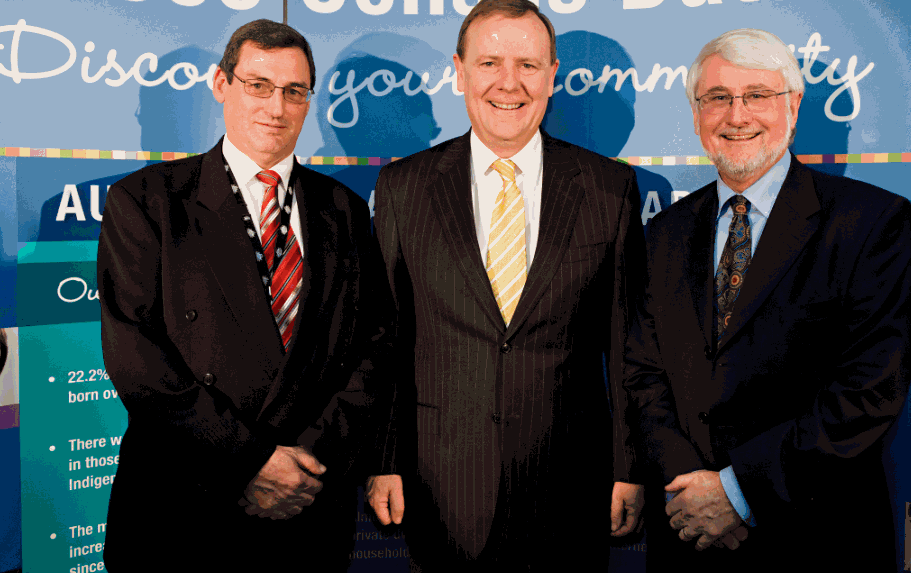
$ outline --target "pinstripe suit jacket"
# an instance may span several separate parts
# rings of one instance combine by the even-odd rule
[[[413,556],[424,542],[450,557],[473,560],[485,549],[503,556],[559,539],[582,543],[583,512],[590,519],[593,487],[609,498],[612,480],[630,481],[631,459],[624,413],[627,400],[619,383],[628,318],[645,264],[636,175],[629,167],[544,134],[541,224],[536,253],[514,317],[507,328],[496,304],[478,247],[472,208],[469,133],[383,167],[377,183],[375,223],[398,313],[397,342],[403,365],[397,391],[397,411],[389,437],[387,470],[405,475],[408,534]]]

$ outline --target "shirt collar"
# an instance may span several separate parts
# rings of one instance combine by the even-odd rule
[[[532,182],[536,181],[542,166],[542,138],[539,129],[524,147],[510,159],[517,167],[516,174],[523,174]],[[499,157],[483,143],[472,129],[470,137],[471,155],[474,173],[485,175],[489,172],[491,166]]]
[[[222,151],[224,156],[230,167],[238,184],[245,185],[255,178],[258,173],[263,170],[252,159],[247,156],[232,143],[226,134],[224,140]],[[293,165],[293,152],[271,168],[272,171],[276,172],[287,187],[290,175]]]
[[[791,161],[791,152],[785,152],[781,159],[772,166],[768,172],[742,193],[745,198],[749,201],[751,210],[756,210],[765,217],[768,218],[775,201],[781,189],[790,167]],[[717,180],[717,189],[719,204],[718,220],[724,213],[721,209],[725,204],[735,193],[719,176]]]

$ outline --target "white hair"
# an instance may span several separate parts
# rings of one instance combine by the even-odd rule
[[[788,46],[774,34],[758,29],[743,28],[727,32],[711,41],[702,48],[688,72],[685,89],[691,106],[696,107],[696,87],[702,73],[702,66],[705,60],[716,54],[731,64],[750,69],[758,69],[780,72],[784,78],[786,90],[802,94],[804,90],[804,80],[796,58]],[[789,93],[786,100],[790,101]]]

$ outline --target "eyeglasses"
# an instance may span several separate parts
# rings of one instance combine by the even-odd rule
[[[733,106],[733,101],[738,98],[742,98],[743,106],[751,111],[759,113],[768,111],[774,106],[774,102],[773,98],[792,92],[792,90],[776,93],[770,90],[748,92],[740,96],[733,96],[729,94],[716,93],[704,95],[695,99],[699,104],[701,110],[708,113],[723,113]]]
[[[314,91],[313,89],[305,86],[277,86],[266,80],[244,80],[235,74],[231,74],[243,84],[246,93],[255,97],[264,98],[270,98],[276,89],[282,90],[284,99],[290,103],[301,104],[310,101]]]

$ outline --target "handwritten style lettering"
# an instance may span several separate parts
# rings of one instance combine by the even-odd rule
[[[57,293],[59,299],[64,302],[71,303],[78,302],[84,298],[87,300],[99,300],[99,295],[97,289],[94,291],[88,288],[88,285],[85,280],[80,277],[70,277],[61,281],[58,286]],[[64,286],[71,282],[75,282],[81,284],[82,288],[78,295],[72,298],[64,296],[63,292]]]
[[[848,62],[846,72],[839,80],[834,77],[841,60],[836,57],[832,62],[819,76],[813,76],[811,69],[821,52],[830,51],[831,47],[822,45],[821,33],[812,33],[806,46],[795,50],[803,55],[803,67],[802,72],[806,82],[814,85],[819,83],[826,78],[831,86],[842,85],[832,93],[827,100],[824,109],[824,113],[828,119],[838,122],[845,122],[855,119],[860,112],[860,93],[858,89],[858,82],[866,76],[874,67],[874,63],[870,62],[860,74],[856,74],[857,56],[851,56]],[[846,90],[850,90],[854,106],[851,114],[844,116],[835,115],[832,111],[832,106],[835,100]]]
[[[62,74],[71,68],[77,59],[77,50],[70,40],[56,32],[28,25],[23,18],[14,25],[0,27],[0,33],[13,32],[13,39],[9,48],[10,62],[9,68],[0,63],[0,75],[12,78],[14,82],[49,78]],[[340,72],[334,72],[329,82],[329,94],[342,96],[333,101],[326,113],[330,124],[338,128],[349,128],[357,124],[359,116],[357,94],[366,88],[375,97],[384,97],[400,87],[408,97],[423,92],[431,96],[450,83],[453,95],[461,95],[451,66],[446,66],[441,79],[431,88],[429,72],[421,73],[418,85],[413,87],[415,73],[410,71],[401,80],[386,68],[374,72],[358,83],[354,70],[348,72],[343,86],[339,87]],[[120,87],[132,78],[142,86],[158,86],[166,81],[174,90],[187,90],[204,81],[211,90],[217,64],[212,63],[203,75],[195,65],[187,62],[177,63],[157,77],[153,77],[158,71],[158,56],[150,52],[139,55],[128,70],[117,61],[117,51],[111,48],[106,55],[105,62],[93,72],[91,56],[87,55],[82,58],[80,70],[84,83],[94,83],[102,79],[111,87]],[[840,78],[835,78],[841,59],[836,57],[818,76],[812,73],[812,67],[821,53],[830,51],[831,47],[823,45],[821,33],[812,33],[805,47],[790,49],[801,54],[804,59],[802,72],[807,82],[814,85],[826,80],[837,88],[830,95],[824,107],[825,116],[832,121],[843,122],[855,119],[861,111],[860,81],[868,75],[876,64],[871,62],[858,74],[858,56],[849,57],[845,71]],[[640,83],[638,71],[634,68],[623,70],[604,66],[598,79],[588,68],[573,69],[561,84],[555,86],[555,93],[564,90],[571,96],[583,96],[593,87],[602,94],[612,79],[614,89],[619,92],[627,79],[637,92],[653,92],[664,77],[663,88],[670,91],[678,78],[685,83],[687,69],[683,66],[672,68],[655,63],[644,83]],[[20,40],[23,33],[31,33],[56,40],[68,50],[69,56],[64,64],[47,71],[27,72],[20,70],[18,65]],[[835,100],[848,90],[854,107],[849,115],[837,115],[831,110]],[[342,5],[345,0],[304,0],[310,8],[332,12]],[[559,4],[561,10],[581,9],[585,0],[550,0],[552,10]],[[338,108],[346,103],[351,106],[352,114],[349,122],[336,119]],[[95,43],[90,41],[84,45],[85,54],[93,54]],[[389,2],[370,4],[377,11],[387,6]],[[642,8],[656,0],[637,0]],[[229,0],[238,5],[254,0]],[[140,72],[147,65],[146,78]],[[0,42],[0,50],[7,48]],[[465,0],[452,0],[456,4]]]
[[[72,42],[60,34],[40,28],[27,25],[25,19],[20,19],[17,24],[0,27],[0,33],[13,31],[13,39],[10,49],[10,68],[6,68],[0,62],[0,74],[10,77],[18,84],[24,79],[41,79],[55,76],[68,70],[76,60],[76,49]],[[52,38],[63,44],[69,50],[69,56],[65,64],[46,72],[21,72],[18,65],[18,56],[20,39],[23,32],[30,32]],[[0,49],[4,48],[0,44]]]
[[[58,33],[38,27],[27,25],[26,20],[22,19],[15,25],[0,27],[0,35],[4,32],[13,32],[13,39],[10,49],[10,68],[6,67],[0,62],[0,75],[10,77],[17,85],[24,79],[31,80],[49,78],[62,74],[71,68],[77,59],[77,50],[70,40]],[[178,90],[186,90],[201,82],[205,82],[211,90],[217,64],[212,64],[205,74],[200,75],[199,70],[192,64],[184,62],[176,64],[156,78],[143,78],[140,72],[141,67],[148,61],[148,74],[156,74],[158,66],[158,57],[152,53],[144,53],[137,58],[129,70],[125,70],[117,61],[117,50],[111,49],[107,54],[105,65],[101,66],[94,74],[90,72],[91,61],[89,56],[83,57],[81,64],[81,78],[86,83],[94,83],[104,77],[105,83],[113,87],[119,87],[132,78],[142,86],[155,86],[167,81],[172,88]],[[18,64],[20,39],[24,32],[33,33],[56,40],[69,50],[69,58],[64,64],[48,71],[30,72],[21,71]],[[90,41],[84,45],[85,52],[89,54],[95,50],[95,43]],[[112,70],[117,77],[106,77]],[[0,42],[0,50],[5,49],[4,45]],[[182,72],[183,77],[178,76],[178,72]]]

